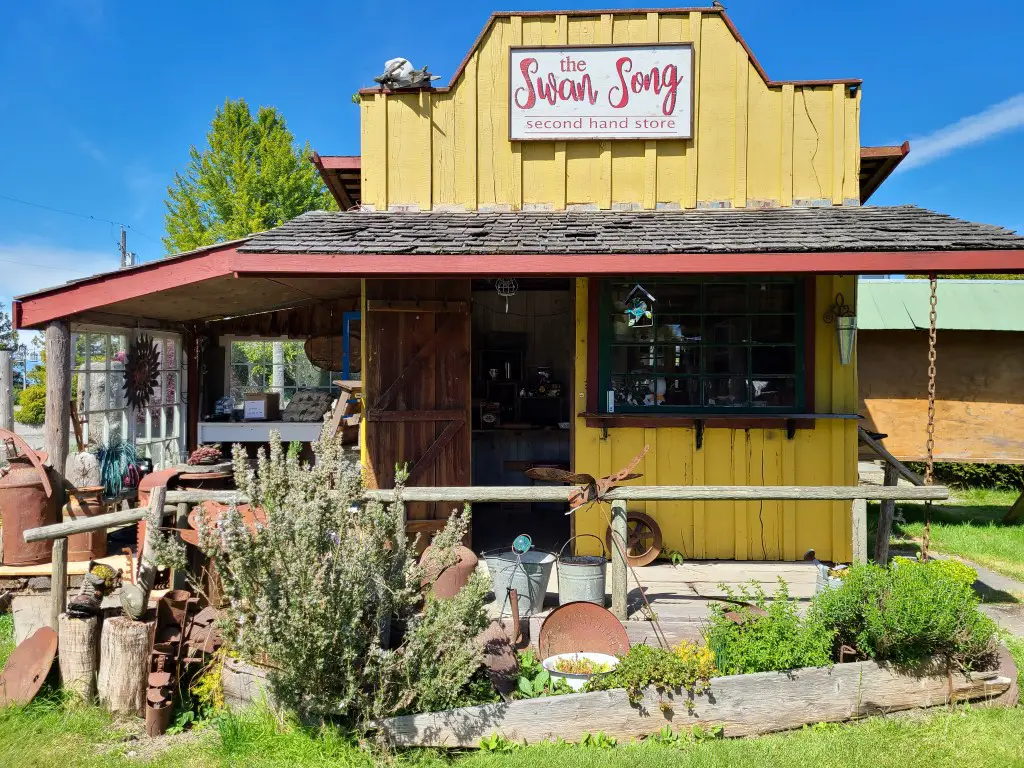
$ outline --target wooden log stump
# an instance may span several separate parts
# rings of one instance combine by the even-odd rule
[[[58,640],[60,673],[63,687],[73,693],[87,703],[92,701],[96,694],[96,682],[99,664],[100,636],[100,621],[98,617],[80,618],[69,617],[66,613],[58,617]]]
[[[225,704],[232,709],[243,709],[261,700],[265,699],[271,709],[276,709],[277,705],[272,693],[271,685],[268,678],[269,668],[249,664],[233,658],[227,658],[222,669],[222,688]]]
[[[133,714],[142,717],[144,709],[152,639],[155,621],[134,621],[122,615],[104,621],[101,634],[99,671],[97,681],[98,696],[101,704],[113,714]]]

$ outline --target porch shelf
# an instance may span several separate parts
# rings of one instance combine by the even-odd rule
[[[817,420],[854,420],[862,418],[858,413],[809,413],[803,414],[781,413],[711,413],[707,414],[691,413],[614,413],[582,412],[577,415],[585,419],[587,427],[601,428],[664,427],[703,427],[733,429],[813,429]]]
[[[279,433],[282,441],[287,442],[293,441],[310,442],[317,440],[323,427],[323,422],[228,422],[198,422],[198,440],[199,444],[212,443],[265,443],[270,441],[270,435],[272,431]]]

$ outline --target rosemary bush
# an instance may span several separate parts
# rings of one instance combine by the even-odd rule
[[[330,439],[314,443],[315,464],[302,466],[274,434],[268,455],[261,450],[254,470],[239,445],[233,453],[236,484],[254,506],[266,511],[266,523],[250,533],[235,507],[226,512],[215,526],[201,524],[201,546],[214,558],[230,603],[227,610],[234,648],[245,658],[269,665],[276,699],[303,714],[337,714],[356,727],[365,726],[370,719],[418,706],[442,705],[468,687],[481,662],[472,640],[485,622],[482,602],[488,586],[475,581],[453,601],[428,601],[422,617],[413,616],[422,601],[421,572],[408,545],[400,506],[363,500],[360,468]],[[389,648],[393,621],[408,626],[402,646]],[[453,515],[448,526],[465,531],[469,510]],[[460,538],[448,530],[441,543]]]

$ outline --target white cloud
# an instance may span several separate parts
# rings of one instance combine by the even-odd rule
[[[897,169],[903,171],[928,164],[966,146],[982,142],[995,136],[1024,126],[1024,93],[1014,96],[990,107],[977,114],[969,116],[917,139],[911,139],[911,152]]]
[[[60,285],[69,281],[106,271],[117,269],[119,265],[119,256],[113,247],[109,253],[52,246],[37,243],[11,244],[0,243],[0,299],[8,310],[12,297]]]

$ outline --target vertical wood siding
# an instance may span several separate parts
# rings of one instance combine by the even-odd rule
[[[843,84],[768,86],[720,14],[696,12],[574,15],[557,14],[499,17],[490,25],[451,91],[365,95],[362,102],[363,201],[379,210],[412,204],[422,210],[455,207],[541,208],[564,209],[567,205],[692,208],[702,204],[730,205],[842,204],[856,200],[859,159],[859,88],[853,93]],[[515,45],[576,45],[692,41],[695,55],[695,131],[693,140],[518,142],[508,141],[508,48]]]

